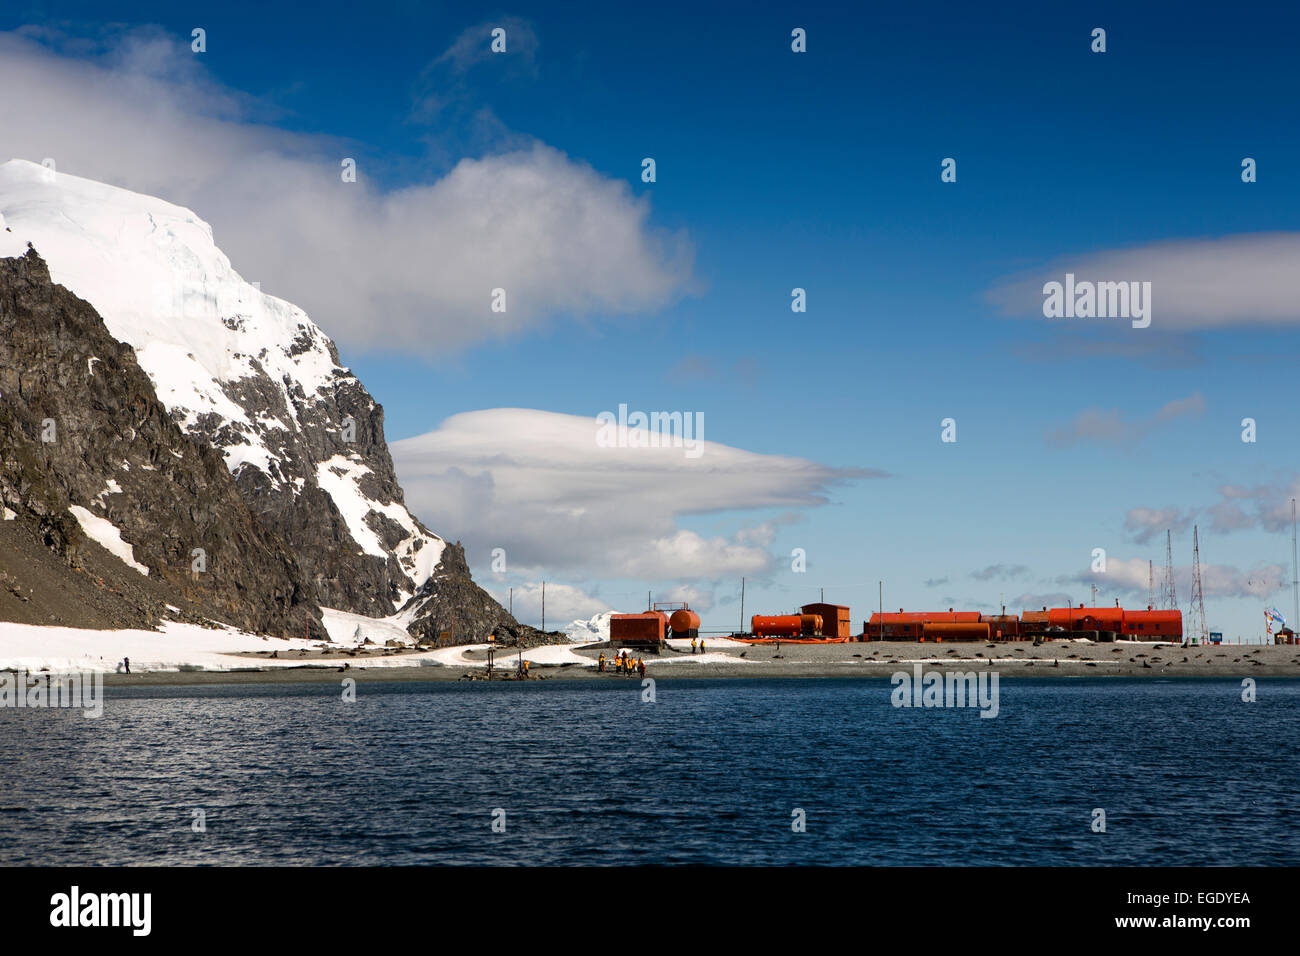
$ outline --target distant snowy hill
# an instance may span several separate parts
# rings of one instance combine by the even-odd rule
[[[610,628],[610,619],[612,614],[620,612],[609,611],[598,614],[587,620],[575,620],[563,630],[571,641],[579,643],[589,643],[609,640]]]
[[[210,226],[191,211],[161,200],[13,159],[0,166],[0,259],[23,256],[29,243],[48,265],[50,278],[94,306],[112,336],[131,347],[164,407],[182,430],[220,453],[250,511],[287,542],[321,606],[373,617],[391,617],[417,637],[454,632],[456,641],[483,640],[499,623],[521,633],[518,623],[470,579],[462,549],[430,532],[406,509],[383,433],[383,410],[340,360],[335,344],[295,305],[266,294],[237,274],[215,243]]]
[[[48,263],[52,279],[93,304],[113,336],[133,347],[158,396],[181,427],[219,449],[251,506],[291,543],[326,605],[373,615],[392,614],[431,576],[445,545],[407,512],[383,436],[382,410],[340,362],[334,345],[300,308],[262,292],[237,274],[214,242],[211,228],[189,209],[15,159],[0,166],[0,258],[22,255],[29,241]]]

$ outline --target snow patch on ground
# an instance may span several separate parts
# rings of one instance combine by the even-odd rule
[[[72,505],[68,509],[74,516],[87,536],[98,543],[112,554],[143,575],[148,576],[149,569],[135,560],[132,545],[122,540],[118,528],[105,519],[95,515],[82,506]]]
[[[115,672],[123,658],[130,658],[132,670],[178,670],[182,667],[223,671],[242,667],[276,665],[278,661],[258,661],[228,656],[235,653],[276,649],[283,651],[317,646],[300,639],[290,640],[268,639],[227,627],[214,629],[178,622],[165,622],[159,632],[132,629],[116,630],[96,630],[0,622],[0,669],[24,669],[34,672],[46,667],[53,672],[80,670]],[[300,661],[290,660],[282,663],[292,665]]]
[[[392,618],[376,618],[329,608],[322,608],[322,619],[332,643],[347,646],[360,646],[368,637],[375,645],[384,646],[388,640],[398,640],[407,645],[414,645],[415,640],[409,632]]]
[[[714,645],[726,648],[746,649],[752,646],[744,642],[732,640],[724,637],[707,637],[702,638],[706,647]],[[691,640],[688,638],[666,639],[667,644],[676,650],[689,652],[691,648]]]
[[[760,661],[753,661],[734,655],[708,652],[708,653],[692,655],[688,653],[682,657],[656,658],[646,658],[647,669],[659,665],[690,663],[705,664],[756,664]]]

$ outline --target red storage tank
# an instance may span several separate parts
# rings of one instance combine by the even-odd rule
[[[936,640],[947,641],[987,641],[990,633],[989,625],[985,623],[927,623],[922,626],[921,640],[932,641]]]
[[[755,615],[751,621],[752,632],[758,637],[774,637],[778,636],[795,637],[803,635],[814,636],[821,630],[822,620],[819,615],[795,615],[763,616]]]
[[[700,624],[700,619],[697,613],[687,608],[674,610],[669,619],[669,624],[674,636],[693,637],[697,635]]]
[[[895,640],[918,640],[922,635],[923,627],[927,624],[947,623],[976,624],[980,622],[981,616],[979,612],[956,612],[951,608],[946,611],[934,612],[890,612],[872,614],[866,628],[867,636],[874,639]]]

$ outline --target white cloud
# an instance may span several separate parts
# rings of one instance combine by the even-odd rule
[[[1029,569],[1023,565],[1015,565],[995,564],[969,573],[973,579],[984,581],[995,579],[1008,580],[1026,575]]]
[[[660,580],[707,580],[764,573],[773,567],[771,521],[732,534],[707,537],[677,524],[682,516],[728,511],[824,505],[831,485],[877,472],[833,468],[800,458],[757,454],[705,440],[698,458],[687,457],[681,448],[603,447],[597,443],[597,419],[542,411],[506,408],[463,413],[447,419],[437,430],[392,444],[393,457],[410,508],[445,537],[464,540],[473,559],[484,559],[497,546],[505,549],[510,570],[533,569],[595,576]]]
[[[1014,597],[1007,603],[1008,613],[1014,613],[1013,609],[1018,607],[1024,610],[1038,610],[1044,607],[1065,607],[1071,602],[1078,605],[1078,597],[1062,592],[1039,593],[1027,592]]]
[[[1136,543],[1147,543],[1168,528],[1176,532],[1185,532],[1199,513],[1210,517],[1210,530],[1220,534],[1255,528],[1268,533],[1290,532],[1292,525],[1291,498],[1300,498],[1300,477],[1282,477],[1270,483],[1251,487],[1225,484],[1218,487],[1219,501],[1206,507],[1181,509],[1172,506],[1164,508],[1134,508],[1126,513],[1125,528],[1133,532]]]
[[[211,80],[188,49],[188,39],[150,29],[115,34],[100,42],[70,41],[43,30],[0,34],[0,88],[23,93],[0,98],[1,158],[54,159],[59,170],[111,183],[187,206],[212,224],[217,241],[244,277],[300,306],[345,347],[432,354],[534,329],[554,316],[623,314],[658,309],[683,294],[691,283],[692,251],[686,238],[651,228],[648,205],[627,187],[543,144],[458,162],[442,179],[388,192],[371,181],[364,145],[287,132],[250,119],[270,112],[262,105]],[[358,183],[342,183],[339,164],[346,156],[358,159]],[[506,289],[506,313],[490,312],[492,289]]]
[[[1081,412],[1065,426],[1047,431],[1046,440],[1051,445],[1068,446],[1083,442],[1095,442],[1122,445],[1139,441],[1150,434],[1159,426],[1183,417],[1204,415],[1206,401],[1198,391],[1183,399],[1170,401],[1145,418],[1125,419],[1118,408],[1088,408]]]
[[[578,586],[548,581],[545,586],[545,619],[548,630],[561,629],[576,620],[585,620],[603,612],[615,609],[597,595],[591,595]],[[512,595],[498,586],[488,585],[487,589],[504,606],[510,601],[516,620],[534,626],[540,625],[542,616],[542,583],[538,581],[514,586]]]
[[[1285,585],[1286,571],[1280,564],[1258,564],[1244,571],[1234,566],[1202,564],[1201,568],[1202,588],[1205,598],[1267,598]],[[1095,583],[1103,593],[1111,592],[1113,596],[1140,595],[1145,603],[1149,581],[1149,565],[1147,559],[1124,559],[1108,558],[1105,573],[1081,572],[1069,578],[1060,579],[1060,583],[1076,582],[1088,586]],[[1191,594],[1192,569],[1189,565],[1174,568],[1175,587],[1185,610]],[[1158,592],[1163,568],[1155,567],[1155,584]],[[1114,603],[1099,597],[1099,604]]]
[[[1232,235],[1218,238],[1159,242],[1135,247],[1065,257],[1029,275],[1017,276],[991,289],[986,297],[1006,314],[1042,317],[1043,284],[1073,272],[1077,281],[1150,281],[1152,285],[1152,330],[1192,330],[1243,324],[1286,325],[1300,324],[1300,298],[1295,293],[1294,277],[1300,273],[1300,232],[1277,232]],[[1052,321],[1105,325],[1116,320],[1072,319]],[[1131,328],[1124,319],[1118,327]]]
[[[483,22],[462,31],[446,50],[426,66],[415,83],[413,117],[417,120],[429,119],[449,106],[461,106],[473,99],[473,90],[466,78],[478,65],[490,64],[492,77],[496,79],[536,79],[539,40],[531,23],[518,17],[506,16]],[[497,28],[505,31],[505,53],[492,53],[492,34]]]
[[[1270,484],[1251,487],[1225,485],[1218,488],[1222,500],[1210,509],[1213,516],[1215,530],[1228,531],[1257,527],[1264,531],[1272,533],[1291,530],[1293,519],[1291,500],[1300,497],[1300,476]],[[1251,511],[1247,512],[1243,506],[1249,506]]]
[[[1167,530],[1181,534],[1190,526],[1192,515],[1181,511],[1175,507],[1159,508],[1138,507],[1129,510],[1125,517],[1125,528],[1133,534],[1135,542],[1141,544],[1148,543]]]
[[[711,610],[715,604],[715,596],[714,589],[701,587],[691,584],[681,584],[655,594],[655,602],[678,602],[685,603],[692,609],[701,613]]]

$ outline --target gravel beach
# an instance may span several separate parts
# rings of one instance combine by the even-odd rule
[[[760,677],[765,678],[886,677],[919,661],[925,666],[956,669],[995,668],[1001,677],[1227,677],[1300,677],[1300,645],[1222,645],[1185,648],[1179,645],[1126,642],[1112,644],[1062,640],[1035,645],[1029,642],[941,644],[889,642],[814,644],[749,645],[724,639],[707,640],[707,655],[692,655],[688,647],[671,646],[660,655],[646,654],[647,675],[658,679]],[[373,655],[293,655],[294,665],[259,667],[259,655],[245,655],[249,669],[225,671],[158,671],[130,674],[106,674],[109,686],[128,686],[260,683],[335,682],[346,676],[361,681],[446,681],[486,679],[486,651],[477,647],[453,649],[456,663],[445,663],[422,656],[376,651]],[[609,671],[602,673],[584,663],[613,653],[608,644],[556,648],[529,663],[532,680],[635,680]],[[513,649],[504,648],[497,652],[497,680],[513,676],[516,658]],[[409,667],[397,663],[402,656],[414,657]]]

